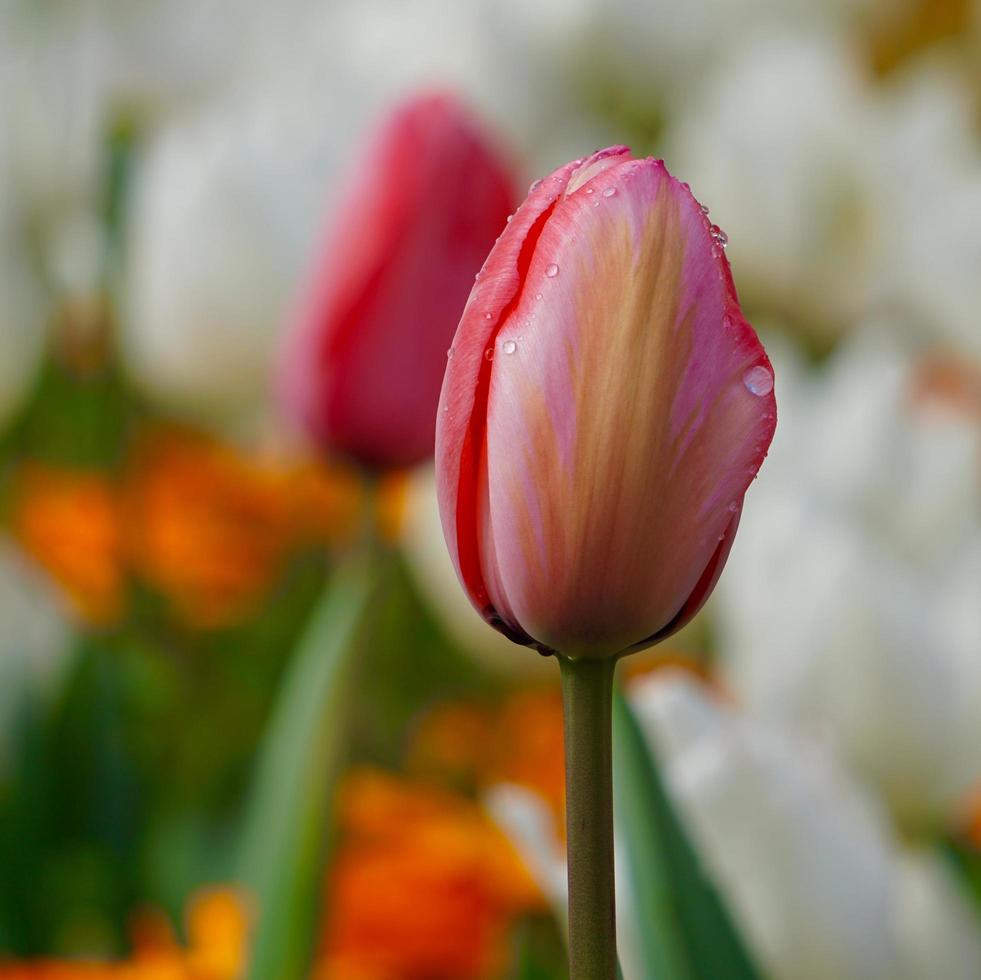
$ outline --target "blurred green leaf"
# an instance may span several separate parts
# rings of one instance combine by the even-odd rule
[[[371,612],[381,569],[376,557],[364,552],[339,565],[287,669],[260,752],[253,796],[246,816],[241,878],[252,890],[258,903],[259,918],[253,946],[249,976],[254,980],[292,980],[306,975],[320,915],[320,898],[333,791],[344,757],[350,713],[354,699],[352,685],[361,632]]]
[[[614,706],[615,793],[618,825],[628,852],[633,895],[645,967],[645,980],[761,980],[742,940],[674,812],[660,776],[658,766],[623,695],[616,692]]]
[[[555,919],[552,915],[536,915],[521,919],[514,931],[513,940],[512,966],[508,975],[511,980],[558,980],[567,975],[567,956],[566,945]]]

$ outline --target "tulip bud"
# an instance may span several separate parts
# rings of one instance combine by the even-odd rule
[[[513,207],[515,196],[509,174],[477,124],[452,97],[438,95],[413,99],[394,111],[361,161],[356,182],[343,205],[327,248],[315,264],[308,294],[287,344],[282,389],[286,412],[320,447],[354,458],[372,469],[416,464],[433,453],[436,407],[448,347],[476,273]]]
[[[516,641],[575,658],[614,656],[655,643],[686,624],[710,594],[729,552],[746,492],[764,458],[775,427],[772,367],[756,335],[740,310],[724,249],[726,240],[685,186],[674,179],[658,159],[633,160],[626,147],[614,147],[563,167],[534,186],[485,262],[459,325],[445,376],[437,422],[438,493],[444,532],[461,581],[483,618]]]

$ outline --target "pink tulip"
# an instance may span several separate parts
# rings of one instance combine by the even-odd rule
[[[671,176],[660,159],[633,160],[627,147],[613,147],[569,164],[535,184],[485,262],[457,330],[444,380],[437,424],[438,493],[444,532],[461,581],[484,618],[514,640],[573,658],[613,656],[655,643],[687,623],[711,593],[731,548],[746,491],[758,471],[775,430],[772,367],[756,335],[741,313],[724,248],[726,240],[687,188]]]
[[[435,417],[447,349],[477,272],[517,199],[509,173],[479,125],[451,96],[429,95],[407,101],[393,112],[359,161],[326,249],[314,266],[308,294],[287,343],[281,380],[284,406],[289,417],[324,450],[350,456],[371,469],[414,465],[433,454]]]

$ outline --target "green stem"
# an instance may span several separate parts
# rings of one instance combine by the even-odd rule
[[[570,980],[613,980],[616,976],[615,898],[614,875],[612,757],[612,698],[615,661],[608,658],[572,660],[560,657],[564,707],[569,917]]]

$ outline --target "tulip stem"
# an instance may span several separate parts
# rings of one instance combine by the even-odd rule
[[[564,709],[569,917],[570,980],[613,980],[616,976],[615,898],[614,873],[612,757],[612,699],[615,662],[612,658],[572,660],[560,656]]]

